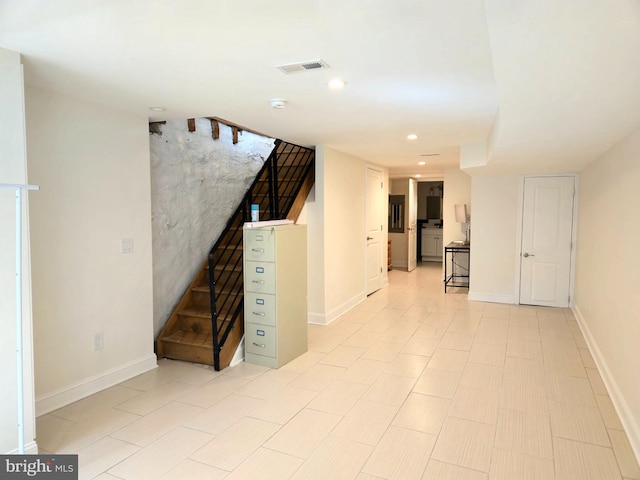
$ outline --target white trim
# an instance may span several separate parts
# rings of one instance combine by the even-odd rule
[[[136,376],[149,371],[157,367],[157,359],[155,353],[148,356],[117,367],[69,386],[47,394],[43,395],[36,399],[36,416],[40,416],[84,398],[110,387],[130,379]]]
[[[362,292],[343,303],[326,314],[308,312],[308,324],[327,325],[366,299],[367,296]]]
[[[24,211],[23,204],[26,204],[26,197],[23,203],[23,190],[39,190],[40,186],[24,184],[14,184],[0,183],[0,189],[15,189],[15,203],[16,209],[15,230],[16,245],[15,250],[16,272],[15,276],[16,294],[16,352],[17,406],[18,448],[18,454],[25,454],[25,426],[24,373],[24,322],[23,305],[24,301],[23,294],[23,277],[22,273],[24,269],[22,252],[23,244],[23,233],[22,224]],[[29,256],[24,263],[29,263]],[[28,212],[25,216],[28,222]],[[28,367],[33,363],[28,361]],[[28,231],[26,237],[28,242]]]
[[[325,315],[320,313],[318,313],[308,312],[307,317],[307,321],[309,324],[320,325],[326,325],[325,319]]]
[[[578,306],[572,306],[571,309],[576,319],[584,337],[590,352],[593,358],[610,398],[623,426],[636,459],[640,464],[640,425],[634,414],[632,409],[626,401],[620,390],[616,381],[610,370],[606,361],[588,327],[587,323],[584,319]]]
[[[575,276],[576,254],[577,250],[576,245],[577,244],[578,214],[579,181],[579,175],[575,174],[574,177],[574,194],[572,234],[571,240],[572,244],[570,255],[570,260],[571,264],[570,271],[570,278],[569,293],[570,299],[569,304],[569,308],[572,308],[574,303]]]
[[[516,304],[516,299],[511,295],[492,294],[486,293],[478,292],[471,290],[468,294],[468,300],[473,301],[480,301],[493,303],[512,304]]]
[[[38,447],[36,441],[33,441],[25,443],[24,448],[24,454],[29,455],[35,455],[39,453],[38,451]],[[19,454],[19,449],[15,449],[5,454],[7,455],[15,455]]]
[[[523,227],[524,191],[524,182],[525,176],[521,176],[519,179],[519,189],[517,213],[516,247],[515,277],[514,284],[514,291],[513,295],[514,301],[513,303],[518,304],[520,303],[521,264],[522,233]]]
[[[31,190],[38,190],[41,188],[37,185],[23,184],[1,183],[0,184],[0,189],[10,189]]]

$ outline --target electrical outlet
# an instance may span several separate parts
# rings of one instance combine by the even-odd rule
[[[104,340],[103,335],[102,333],[98,333],[94,335],[94,350],[99,350],[104,348]]]

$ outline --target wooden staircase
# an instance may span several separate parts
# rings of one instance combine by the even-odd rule
[[[296,221],[304,205],[306,198],[314,183],[315,150],[276,140],[276,145],[219,238],[193,280],[176,306],[156,341],[156,353],[159,359],[163,357],[210,365],[219,371],[229,365],[244,334],[243,308],[242,231],[243,224],[250,220],[251,204],[258,204],[260,208],[260,220],[288,219]]]

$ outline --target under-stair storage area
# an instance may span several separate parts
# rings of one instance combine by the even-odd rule
[[[296,220],[314,183],[315,150],[276,140],[274,148],[211,249],[206,259],[170,315],[156,341],[156,356],[212,365],[218,371],[230,365],[243,338],[246,312],[244,295],[245,257],[243,248],[244,226],[251,218],[252,205],[259,205],[259,217],[264,221],[251,224],[256,228],[265,221],[290,224]],[[256,354],[264,365],[278,366],[307,350],[306,275],[306,227],[285,225],[282,230],[292,229],[292,241],[286,233],[281,240],[279,234],[273,237],[273,245],[255,247],[264,249],[260,255],[248,259],[253,273],[258,274],[257,267],[274,276],[268,283],[263,277],[253,279],[270,287],[270,291],[258,289],[250,292],[260,297],[250,296],[253,306],[274,307],[271,312],[250,310],[249,324],[265,327],[253,330],[258,345],[263,345]],[[300,320],[300,324],[288,320],[293,311]],[[301,339],[287,344],[288,338]],[[270,337],[269,351],[265,342]],[[255,288],[262,284],[251,283]]]
[[[245,362],[274,368],[278,368],[307,351],[307,266],[306,256],[307,246],[306,225],[289,224],[262,226],[257,223],[244,226],[244,262]]]

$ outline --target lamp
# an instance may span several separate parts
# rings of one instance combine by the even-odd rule
[[[466,226],[465,233],[465,244],[470,244],[470,227],[469,222],[470,218],[467,212],[467,204],[454,204],[455,214],[455,218],[456,222],[460,223]]]

